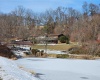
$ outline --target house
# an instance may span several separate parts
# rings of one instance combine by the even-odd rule
[[[47,42],[47,43],[51,44],[54,43],[52,44],[57,44],[58,42],[58,38],[64,35],[62,34],[58,35],[60,34],[48,34],[50,35],[37,36],[34,37],[37,42],[38,43],[39,43],[43,44]]]
[[[25,41],[15,40],[17,41],[13,41],[10,43],[14,46],[12,47],[20,47],[21,48],[30,50],[30,49],[32,45],[33,44],[29,41]]]
[[[32,43],[29,41],[15,40],[16,41],[12,41],[10,47],[11,50],[14,54],[15,55],[19,58],[27,55],[31,54],[31,49]],[[11,45],[12,45],[12,46],[11,47]]]

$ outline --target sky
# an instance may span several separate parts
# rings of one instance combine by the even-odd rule
[[[71,7],[78,10],[82,10],[82,6],[85,1],[88,3],[100,4],[100,0],[0,0],[0,12],[7,13],[8,13],[12,11],[19,6],[23,6],[24,8],[33,10],[35,12],[43,12],[50,9],[55,9],[60,6],[65,7]]]

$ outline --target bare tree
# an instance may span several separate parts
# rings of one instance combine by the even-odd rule
[[[90,13],[92,16],[96,14],[98,14],[99,10],[99,6],[92,3],[90,4],[89,5],[89,9]]]

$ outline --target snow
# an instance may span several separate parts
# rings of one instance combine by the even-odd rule
[[[16,51],[12,50],[13,53],[17,56],[21,55],[22,56],[26,55],[25,54],[24,52],[26,51],[22,51],[20,50]]]
[[[33,70],[37,73],[41,80],[85,80],[83,79],[92,80],[100,80],[100,60],[82,60],[66,59],[61,59],[45,58],[23,58],[25,59],[20,59],[15,62],[19,65],[21,65],[28,69]]]
[[[38,49],[41,51],[42,50],[48,54],[66,54],[68,52],[64,52],[59,50],[51,50],[47,49],[47,50],[42,49]]]
[[[0,78],[3,80],[40,80],[36,78],[35,79],[34,75],[33,75],[30,73],[20,69],[17,65],[13,60],[7,59],[3,57],[0,57]]]
[[[16,60],[12,60],[2,57],[0,57],[0,78],[2,78],[4,80],[100,80],[100,62],[99,58],[98,60],[88,60],[72,59],[64,59],[48,58],[23,58]],[[26,70],[33,71],[35,72],[35,75],[34,75]],[[23,69],[21,69],[22,66]],[[20,65],[21,67],[19,67]]]
[[[16,48],[20,48],[28,50],[30,50],[31,46],[27,45],[18,45],[20,46],[15,46]]]

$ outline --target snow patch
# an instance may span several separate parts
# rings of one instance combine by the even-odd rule
[[[1,79],[6,80],[40,80],[38,79],[32,74],[25,71],[21,70],[13,60],[7,59],[3,57],[0,57],[0,75]]]

